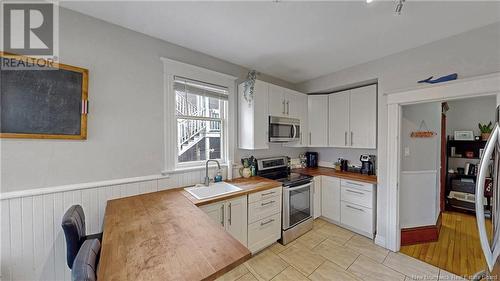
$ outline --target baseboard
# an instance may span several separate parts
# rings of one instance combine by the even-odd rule
[[[434,242],[438,240],[442,221],[441,218],[441,213],[437,220],[435,225],[424,226],[411,228],[401,229],[401,246],[411,245],[421,243]]]
[[[375,237],[375,241],[374,239],[375,244],[380,246],[386,248],[386,238],[382,236],[377,234]]]

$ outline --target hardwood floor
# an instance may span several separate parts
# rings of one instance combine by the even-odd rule
[[[442,212],[442,226],[438,241],[406,246],[402,246],[400,252],[440,268],[458,275],[468,277],[473,274],[486,268],[486,263],[483,256],[479,240],[475,216],[457,212]],[[487,224],[488,232],[491,232],[491,221],[487,219]]]

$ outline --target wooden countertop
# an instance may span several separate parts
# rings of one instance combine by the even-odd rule
[[[277,181],[257,176],[247,178],[238,178],[231,181],[225,181],[242,189],[241,191],[236,192],[206,199],[199,200],[194,197],[189,193],[182,189],[180,192],[185,196],[192,202],[197,206],[207,205],[212,203],[229,199],[245,195],[270,189],[277,187],[281,187],[282,183]]]
[[[363,182],[374,184],[377,184],[377,177],[375,176],[364,175],[359,173],[347,172],[338,171],[332,168],[320,167],[316,168],[305,168],[293,169],[293,173],[294,172],[305,174],[312,176],[330,176],[345,179]]]
[[[250,258],[251,254],[248,249],[211,219],[200,209],[195,205],[202,205],[280,186],[280,182],[258,177],[254,177],[247,179],[236,179],[229,182],[243,189],[242,191],[206,200],[197,200],[180,188],[129,197],[108,201],[104,221],[104,231],[98,273],[98,281],[113,280],[119,281],[134,280],[213,280],[234,268]]]

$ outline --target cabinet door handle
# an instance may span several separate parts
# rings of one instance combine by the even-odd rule
[[[266,225],[275,221],[274,219],[271,219],[266,222],[261,222],[260,226],[261,225],[262,226]]]
[[[289,101],[286,102],[287,108],[287,115],[289,115]]]
[[[232,203],[229,203],[229,215],[228,219],[229,225],[232,225]]]
[[[361,187],[365,185],[359,183],[348,181],[346,181],[347,184],[351,184],[356,186],[360,186]]]
[[[361,195],[364,195],[365,193],[357,191],[349,190],[351,189],[346,189],[347,192],[353,193]]]
[[[265,203],[261,203],[261,206],[265,206],[276,202],[273,200]]]
[[[354,207],[350,205],[347,205],[346,203],[346,207],[353,209],[358,211],[365,212],[363,209]]]
[[[351,130],[351,138],[350,141],[352,147],[353,145],[353,136],[354,134]]]
[[[345,146],[347,146],[347,130],[345,133]]]
[[[309,144],[312,145],[312,134],[313,133],[309,132]]]
[[[224,205],[221,205],[221,215],[222,213],[221,220],[221,225],[224,226],[224,222],[225,218],[224,213]]]
[[[270,195],[275,193],[275,191],[270,191],[272,192],[269,192],[261,194],[262,197]]]
[[[282,101],[283,107],[282,115],[283,114],[287,113],[286,112],[286,109],[285,100]]]

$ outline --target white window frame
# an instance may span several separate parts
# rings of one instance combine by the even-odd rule
[[[179,163],[177,153],[177,118],[175,108],[175,101],[176,95],[173,89],[174,77],[177,76],[212,84],[219,85],[227,88],[228,93],[227,110],[226,117],[221,124],[222,138],[223,146],[221,152],[223,159],[220,159],[221,164],[225,166],[232,158],[234,149],[235,133],[234,135],[235,105],[235,82],[237,77],[181,62],[166,58],[161,58],[163,63],[164,75],[164,143],[164,165],[162,173],[165,174],[194,169],[200,169],[205,167],[205,161],[192,161],[184,163]]]

